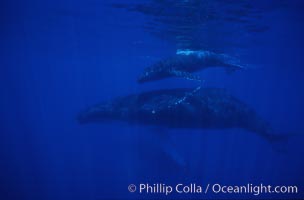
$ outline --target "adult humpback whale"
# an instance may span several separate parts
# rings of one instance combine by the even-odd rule
[[[224,54],[217,54],[213,52],[207,51],[178,50],[175,56],[160,61],[145,69],[138,79],[138,82],[141,83],[173,77],[182,77],[191,80],[196,80],[200,81],[200,77],[193,75],[192,72],[199,71],[211,67],[224,67],[228,72],[232,72],[240,69],[244,69],[244,66],[240,65],[237,59]]]
[[[206,88],[194,90],[190,89],[175,89],[159,90],[137,94],[130,95],[123,97],[117,98],[111,101],[95,105],[80,113],[77,120],[81,123],[98,122],[104,122],[108,120],[118,120],[140,124],[161,126],[171,128],[184,128],[215,129],[240,128],[257,133],[263,137],[270,141],[280,138],[281,135],[276,135],[264,120],[257,115],[254,110],[241,101],[229,94],[224,89]]]

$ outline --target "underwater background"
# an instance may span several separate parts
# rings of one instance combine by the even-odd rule
[[[271,144],[255,133],[237,129],[229,130],[169,130],[173,144],[187,163],[187,168],[179,166],[174,160],[164,153],[159,136],[163,130],[159,128],[120,122],[111,122],[81,125],[76,120],[78,113],[87,107],[120,96],[157,89],[186,87],[195,88],[198,84],[192,81],[174,78],[143,84],[135,82],[144,68],[159,60],[175,54],[176,50],[181,48],[210,50],[235,56],[248,65],[248,69],[229,74],[220,69],[210,69],[198,72],[204,81],[203,87],[213,87],[224,88],[252,107],[279,133],[304,133],[304,68],[303,54],[304,50],[304,2],[300,0],[281,1],[211,0],[192,1],[174,0],[86,0],[44,0],[12,0],[1,2],[1,60],[0,84],[0,199],[44,200],[83,199],[275,199],[304,199],[304,136],[299,134],[283,144]],[[174,195],[129,193],[128,184],[163,183],[168,185],[198,183],[196,184],[219,183],[229,185],[259,184],[286,185],[298,185],[299,194],[263,194],[256,196],[249,194],[192,194]],[[284,145],[284,150],[277,151],[276,145]],[[181,41],[179,35],[185,36],[185,40]]]

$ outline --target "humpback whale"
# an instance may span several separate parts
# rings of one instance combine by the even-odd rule
[[[232,72],[241,69],[246,68],[238,63],[240,62],[235,58],[229,56],[225,54],[218,54],[213,52],[207,51],[178,50],[175,56],[160,61],[145,69],[143,73],[139,76],[138,81],[140,83],[168,78],[171,77],[182,77],[190,80],[194,80],[201,81],[200,77],[192,74],[194,72],[202,70],[211,67],[224,67],[227,72]]]
[[[206,129],[220,129],[239,128],[254,132],[269,140],[273,140],[278,139],[280,134],[274,134],[268,123],[258,116],[254,110],[244,103],[227,92],[223,89],[213,88],[205,88],[193,90],[191,89],[179,88],[181,89],[171,89],[159,90],[130,95],[123,97],[119,97],[110,101],[106,102],[90,107],[79,114],[78,119],[79,123],[104,122],[111,120],[118,120],[132,123],[136,123],[146,125],[153,125],[161,127],[173,128]]]

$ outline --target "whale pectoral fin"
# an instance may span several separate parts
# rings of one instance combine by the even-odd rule
[[[167,161],[172,164],[179,168],[176,169],[186,169],[188,164],[186,158],[183,153],[184,152],[180,152],[180,150],[174,141],[175,141],[175,136],[170,133],[170,129],[164,127],[154,126],[149,128],[151,135],[149,135],[149,140],[152,145],[152,143],[158,146],[158,150],[160,150],[162,155],[165,156],[166,160]]]
[[[181,77],[186,79],[188,80],[192,80],[201,81],[200,77],[192,74],[188,72],[177,70],[172,69],[172,70],[169,71],[170,75],[177,77]]]
[[[183,169],[185,169],[187,166],[187,162],[183,154],[179,150],[175,144],[173,139],[174,139],[172,135],[170,134],[168,129],[157,129],[157,131],[158,141],[161,146],[163,153],[178,166]]]

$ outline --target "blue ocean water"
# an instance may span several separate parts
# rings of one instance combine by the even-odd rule
[[[1,3],[1,53],[0,144],[0,199],[74,199],[249,199],[304,199],[304,162],[303,158],[304,126],[303,122],[304,106],[303,52],[304,42],[303,14],[304,6],[303,1],[221,1],[143,0],[71,1],[67,0],[41,1],[32,0],[26,1],[13,0]],[[119,96],[165,88],[196,87],[196,82],[174,78],[143,84],[136,83],[137,76],[148,66],[159,60],[174,55],[179,48],[211,50],[235,56],[248,65],[248,69],[229,74],[220,69],[209,69],[197,73],[204,79],[204,87],[214,87],[225,88],[232,94],[252,107],[279,133],[298,133],[283,144],[272,144],[256,134],[242,130],[164,130],[160,128],[120,122],[112,122],[81,125],[76,120],[78,113],[87,107]],[[213,194],[174,194],[170,195],[129,193],[128,184],[175,185],[179,183],[188,184],[195,183],[205,186],[209,183],[227,185],[265,184],[285,186],[298,185],[298,194]],[[180,166],[175,158],[165,152],[161,134],[165,131],[170,135],[171,145],[177,155],[183,159],[187,166]],[[178,36],[186,37],[183,41]]]

